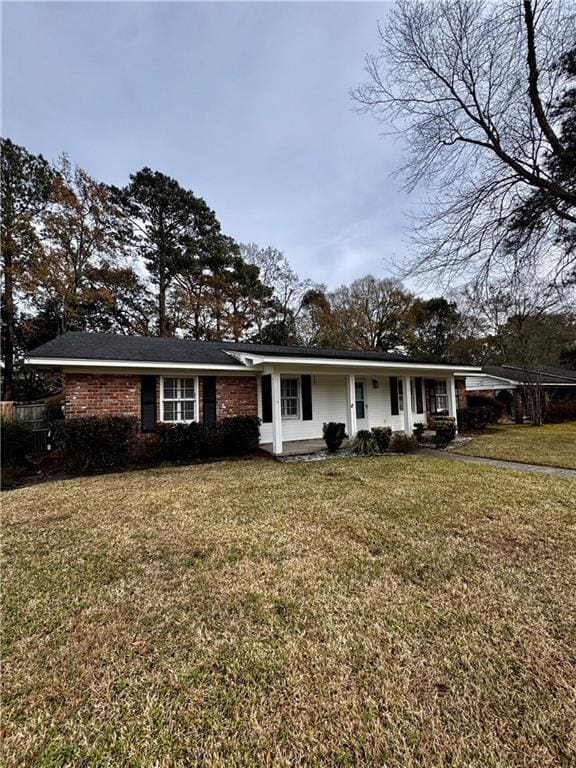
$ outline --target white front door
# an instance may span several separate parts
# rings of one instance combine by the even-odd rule
[[[356,379],[355,384],[355,402],[357,426],[357,430],[369,429],[368,408],[366,397],[367,388],[366,385],[366,381],[362,379]]]

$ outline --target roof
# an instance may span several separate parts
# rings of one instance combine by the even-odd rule
[[[295,346],[281,346],[239,342],[210,342],[170,337],[166,338],[119,335],[102,333],[68,332],[27,353],[26,358],[30,362],[41,359],[111,361],[201,364],[225,365],[242,367],[243,363],[237,357],[226,353],[247,354],[252,353],[263,356],[298,357],[360,361],[411,363],[424,363],[428,362],[403,355],[379,352]]]
[[[510,365],[494,366],[489,365],[482,367],[482,372],[487,375],[520,383],[533,383],[539,381],[545,385],[568,385],[572,384],[576,387],[576,370],[570,370],[553,367],[544,367],[538,370],[517,366]]]

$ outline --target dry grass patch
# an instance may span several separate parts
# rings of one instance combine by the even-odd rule
[[[529,426],[501,425],[490,427],[487,434],[476,437],[470,442],[455,450],[456,453],[491,458],[572,469],[576,469],[576,422],[535,427]]]
[[[297,464],[239,462],[79,479],[17,490],[4,495],[4,764],[8,766],[355,766],[568,766],[576,760],[575,560],[576,482],[415,456]]]

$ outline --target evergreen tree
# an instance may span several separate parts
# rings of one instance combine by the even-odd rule
[[[51,193],[54,173],[48,162],[40,155],[33,155],[24,148],[15,144],[9,139],[1,139],[1,245],[3,280],[2,311],[2,353],[4,365],[3,376],[2,398],[8,400],[13,398],[14,372],[14,363],[16,340],[17,297],[27,273],[30,258],[42,248],[38,236],[38,216],[47,204]]]

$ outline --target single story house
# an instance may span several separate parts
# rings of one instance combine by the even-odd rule
[[[522,421],[526,412],[526,406],[523,391],[526,387],[540,385],[547,400],[556,399],[576,399],[576,370],[570,370],[553,367],[544,367],[537,370],[519,366],[507,365],[495,366],[486,364],[479,372],[466,375],[466,396],[469,403],[473,402],[482,397],[494,398],[502,402],[501,421]]]
[[[430,415],[457,415],[458,397],[463,401],[466,376],[480,370],[476,367],[430,363],[396,354],[317,348],[263,345],[251,343],[203,342],[177,338],[142,337],[78,332],[69,332],[29,352],[24,362],[32,366],[61,369],[64,377],[66,418],[111,415],[136,415],[141,422],[141,439],[145,440],[159,422],[213,421],[236,415],[255,415],[261,418],[261,443],[275,454],[282,454],[287,441],[319,440],[324,422],[344,422],[351,437],[361,429],[385,425],[411,434],[414,422],[426,422]]]

